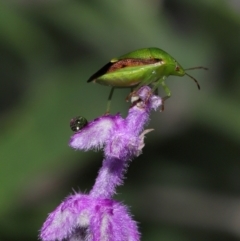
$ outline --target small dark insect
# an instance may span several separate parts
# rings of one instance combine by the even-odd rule
[[[71,119],[70,123],[70,127],[72,131],[77,132],[84,128],[88,123],[87,119],[81,116],[77,116],[77,117]]]

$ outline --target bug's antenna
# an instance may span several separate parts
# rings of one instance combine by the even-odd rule
[[[185,72],[186,75],[190,77],[190,78],[194,80],[194,81],[197,85],[197,86],[200,91],[200,86],[197,80],[193,77],[187,73]]]
[[[201,66],[196,66],[198,67],[187,68],[189,69],[184,69],[186,72],[186,70],[190,70],[201,69],[208,70],[208,68]],[[197,86],[200,91],[200,86],[197,80],[193,77],[187,73],[185,72],[186,75],[190,77],[190,78],[194,80],[194,81],[197,85]]]
[[[201,66],[196,66],[198,67],[187,68],[189,69],[185,69],[183,70],[188,70],[201,69],[208,70],[208,68]]]

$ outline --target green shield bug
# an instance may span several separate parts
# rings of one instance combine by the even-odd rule
[[[88,123],[88,122],[85,118],[81,116],[77,116],[77,117],[71,119],[70,123],[70,127],[72,131],[77,132],[84,128]]]
[[[108,63],[90,77],[87,82],[94,82],[98,83],[102,85],[111,86],[112,88],[109,95],[107,107],[107,114],[110,110],[110,104],[113,93],[115,88],[131,88],[132,92],[129,94],[131,95],[141,87],[147,85],[151,87],[153,93],[157,90],[160,85],[163,88],[166,94],[166,96],[162,99],[165,100],[171,96],[171,92],[165,83],[166,78],[171,75],[179,76],[181,77],[186,75],[195,81],[197,85],[198,89],[200,89],[200,86],[196,79],[187,73],[186,74],[186,70],[201,69],[207,70],[207,68],[201,66],[185,69],[170,55],[166,52],[158,48],[143,48],[123,55],[118,58],[114,58]]]

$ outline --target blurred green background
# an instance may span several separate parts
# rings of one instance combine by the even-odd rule
[[[68,142],[72,133],[69,126],[70,119],[80,114],[90,120],[102,115],[105,110],[109,88],[96,84],[86,84],[88,77],[112,58],[142,47],[158,47],[164,49],[179,61],[181,65],[187,68],[201,65],[209,67],[209,71],[197,70],[190,72],[202,85],[199,92],[195,83],[187,77],[168,77],[167,83],[172,92],[172,97],[165,103],[165,111],[152,113],[149,127],[156,130],[147,135],[145,147],[141,156],[132,162],[126,175],[125,185],[119,188],[115,198],[130,206],[134,219],[138,221],[143,241],[163,240],[167,241],[206,240],[226,241],[240,240],[240,63],[240,0],[204,0],[200,1],[184,0],[123,0],[119,1],[107,0],[44,0],[1,0],[0,5],[0,119],[1,126],[0,145],[0,241],[37,240],[38,231],[49,213],[68,195],[74,190],[88,192],[93,184],[102,160],[102,152],[77,152],[68,147]],[[129,104],[124,102],[129,90],[117,90],[112,101],[112,113],[120,112],[126,117]]]

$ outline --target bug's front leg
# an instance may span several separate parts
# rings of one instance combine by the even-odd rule
[[[116,88],[112,87],[108,98],[107,107],[105,114],[106,115],[108,115],[110,112],[111,101],[114,91],[114,89]]]
[[[169,88],[167,86],[163,80],[161,83],[161,84],[164,90],[167,95],[168,96],[163,97],[164,100],[165,98],[165,100],[169,98],[170,98],[171,94],[171,92]]]
[[[167,77],[165,76],[163,76],[163,77],[151,85],[153,86],[152,89],[152,93],[157,94],[158,87],[161,85],[164,90],[164,91],[167,95],[160,99],[162,99],[162,101],[161,110],[159,111],[163,111],[164,109],[164,103],[169,97],[170,99],[171,93],[171,91],[170,90],[165,83],[166,82],[164,82]]]
[[[167,95],[162,98],[162,102],[161,111],[164,111],[164,103],[169,97],[170,99],[171,93],[171,92],[169,88],[167,86],[163,80],[161,83],[161,84],[164,90]]]

